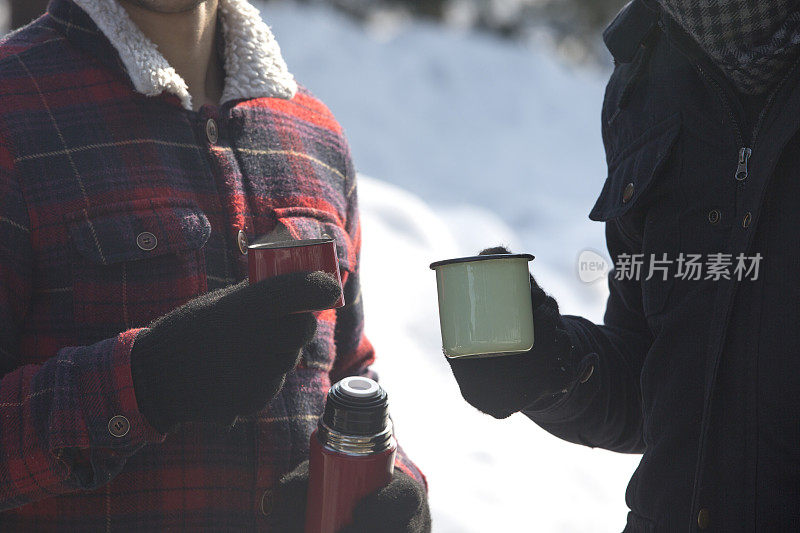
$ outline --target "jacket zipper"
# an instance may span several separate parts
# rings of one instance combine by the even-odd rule
[[[685,49],[680,43],[673,39],[673,44],[689,61],[695,68],[703,79],[713,86],[724,106],[734,127],[739,148],[736,172],[734,178],[740,183],[747,179],[749,174],[748,165],[761,128],[767,113],[779,91],[800,64],[800,59],[796,60],[793,65],[771,93],[760,113],[752,132],[749,144],[745,143],[741,127],[730,103],[730,98],[723,89],[715,76],[707,72],[701,64],[703,59]],[[668,33],[660,19],[658,25],[663,33]]]
[[[750,142],[745,143],[741,127],[737,120],[727,96],[717,80],[705,71],[699,63],[695,62],[694,65],[699,74],[713,87],[728,113],[735,130],[737,141],[739,146],[737,167],[735,173],[735,181],[742,182],[749,176],[748,166],[749,160],[752,155],[752,149],[766,109],[771,99],[766,103],[760,114]]]
[[[752,132],[751,138],[748,146],[745,145],[741,129],[725,93],[722,89],[719,84],[711,75],[707,74],[698,62],[694,62],[695,67],[702,77],[708,81],[716,90],[725,107],[734,126],[739,146],[738,160],[737,167],[735,174],[735,179],[740,182],[744,181],[749,176],[748,163],[751,156],[763,123],[768,112],[772,105],[777,94],[796,68],[800,60],[796,60],[794,64],[788,71],[784,77],[775,87],[767,99],[760,113]]]
[[[750,157],[752,154],[752,149],[748,147],[741,147],[739,154],[739,161],[736,172],[735,177],[736,181],[741,181],[745,180],[748,176],[748,169],[747,165]]]

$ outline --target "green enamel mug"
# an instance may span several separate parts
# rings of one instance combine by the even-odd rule
[[[500,356],[527,352],[533,347],[534,337],[530,277],[528,263],[535,258],[529,254],[497,254],[451,259],[432,263],[430,267],[436,273],[443,352],[449,358]]]

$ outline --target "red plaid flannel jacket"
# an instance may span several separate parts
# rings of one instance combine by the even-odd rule
[[[270,493],[279,477],[308,457],[308,443],[331,383],[347,375],[368,374],[374,351],[364,335],[358,273],[360,238],[354,171],[341,129],[326,107],[303,89],[292,99],[258,98],[187,111],[171,93],[150,98],[135,92],[115,50],[86,13],[68,0],[53,0],[46,15],[0,42],[0,382],[0,531],[57,530],[270,530]],[[345,280],[346,307],[322,314],[316,337],[270,408],[237,424],[231,431],[190,424],[174,434],[162,435],[149,426],[137,409],[128,360],[137,329],[200,294],[245,278],[248,265],[238,243],[240,231],[250,239],[283,228],[295,237],[335,236]],[[156,236],[157,246],[148,252],[137,245],[137,237],[146,231]],[[401,453],[396,466],[424,482],[417,468]],[[131,426],[124,436],[108,424],[114,416],[124,416]],[[209,119],[216,121],[218,138],[206,132]]]

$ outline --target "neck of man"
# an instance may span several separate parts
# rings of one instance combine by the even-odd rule
[[[167,61],[186,82],[192,98],[192,106],[195,111],[205,104],[217,105],[222,95],[224,84],[224,67],[217,53],[217,37],[216,27],[218,0],[205,0],[189,10],[175,13],[167,13],[148,9],[131,0],[120,0],[120,4],[124,7],[131,19],[148,38],[157,46],[159,51]]]

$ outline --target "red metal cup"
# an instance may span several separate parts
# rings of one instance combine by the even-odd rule
[[[342,284],[336,249],[336,244],[333,238],[298,240],[270,243],[255,243],[248,246],[249,281],[253,283],[284,274],[308,271],[308,272],[321,271],[328,273],[337,280],[341,289]],[[332,308],[340,308],[345,304],[343,291]]]

